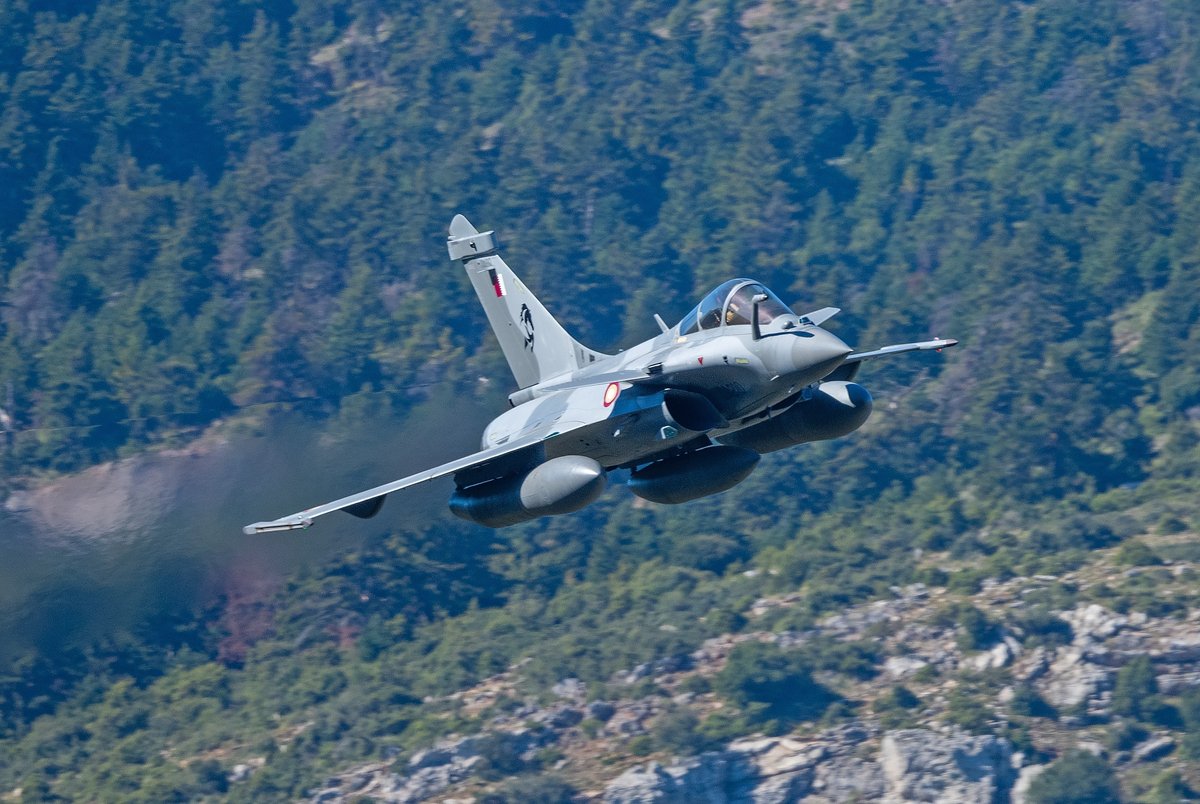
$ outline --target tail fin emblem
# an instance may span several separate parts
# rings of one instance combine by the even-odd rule
[[[520,319],[525,331],[524,346],[531,351],[533,350],[535,338],[534,325],[531,312],[526,304],[522,304],[520,314]]]

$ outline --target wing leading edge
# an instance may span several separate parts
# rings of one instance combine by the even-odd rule
[[[477,467],[499,458],[527,449],[543,441],[547,436],[540,432],[514,439],[505,444],[489,448],[414,474],[331,502],[274,520],[254,523],[243,528],[245,535],[308,528],[316,517],[341,510],[360,516],[370,516],[378,512],[383,497],[388,494],[465,470]]]

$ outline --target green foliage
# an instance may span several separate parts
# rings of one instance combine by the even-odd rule
[[[496,780],[520,772],[526,767],[515,742],[506,735],[495,733],[485,734],[478,742],[477,749],[481,760],[479,772],[483,779]]]
[[[638,735],[629,740],[627,747],[628,751],[635,756],[647,756],[654,751],[654,739],[649,735]]]
[[[889,690],[874,701],[872,708],[879,718],[881,723],[885,728],[892,729],[909,728],[915,725],[912,714],[920,705],[920,699],[910,690],[902,685],[894,685]]]
[[[948,704],[945,716],[946,721],[969,732],[979,734],[988,733],[992,714],[980,701],[977,696],[960,688],[952,691],[948,696]]]
[[[1067,753],[1033,780],[1028,791],[1028,800],[1033,804],[1118,804],[1121,800],[1118,784],[1112,769],[1100,758],[1089,752],[1078,749]]]
[[[1147,545],[1141,540],[1134,539],[1124,542],[1118,550],[1115,559],[1117,563],[1126,566],[1154,566],[1162,563],[1160,557]]]
[[[769,643],[747,642],[737,645],[730,653],[726,665],[713,681],[714,691],[748,713],[752,719],[762,723],[773,721],[790,723],[818,718],[838,696],[812,679],[812,666],[799,651],[787,651]]]
[[[1187,783],[1178,770],[1172,769],[1163,772],[1155,779],[1150,788],[1140,800],[1150,804],[1174,804],[1181,801],[1194,801],[1200,795]]]
[[[669,710],[659,717],[654,726],[652,733],[656,743],[664,750],[680,755],[688,755],[705,750],[706,746],[699,733],[700,719],[693,710],[687,707],[677,707]]]
[[[1073,638],[1072,628],[1068,622],[1055,614],[1049,606],[1041,604],[1021,608],[1015,615],[1013,624],[1023,632],[1025,645],[1032,647],[1040,646],[1053,647],[1070,644]]]
[[[707,716],[701,724],[699,731],[701,738],[711,744],[722,744],[746,735],[755,730],[757,726],[751,719],[749,711],[737,711],[730,707],[715,711]]]
[[[1015,715],[1030,717],[1054,718],[1058,715],[1053,707],[1043,699],[1031,685],[1023,683],[1016,685],[1013,689],[1013,696],[1008,705],[1011,712]]]
[[[956,626],[956,642],[961,650],[967,651],[981,650],[989,647],[999,639],[1001,634],[999,627],[985,616],[978,608],[967,602],[958,602],[946,606],[934,614],[934,623],[945,627]]]
[[[1111,710],[1116,715],[1141,719],[1148,714],[1147,701],[1157,694],[1157,683],[1153,667],[1148,656],[1137,656],[1118,671],[1113,692]]]
[[[799,650],[806,664],[814,671],[822,671],[842,674],[858,680],[868,680],[876,676],[878,672],[879,654],[875,644],[869,640],[843,641],[824,636],[820,636],[813,639],[807,640]]]
[[[482,804],[570,804],[575,800],[576,790],[567,782],[556,774],[543,774],[534,776],[519,776],[504,783],[497,792],[484,795],[479,799]]]
[[[1170,724],[1177,729],[1181,724],[1185,733],[1181,742],[1181,750],[1184,755],[1192,759],[1200,759],[1200,688],[1188,688],[1179,699],[1179,705],[1176,713],[1182,724],[1176,723]]]
[[[1150,734],[1146,729],[1134,722],[1126,720],[1120,720],[1108,732],[1106,743],[1111,750],[1118,751],[1128,751],[1147,738]]]
[[[699,695],[711,692],[712,686],[710,680],[706,677],[698,674],[694,674],[686,677],[679,685],[679,690],[684,693]]]

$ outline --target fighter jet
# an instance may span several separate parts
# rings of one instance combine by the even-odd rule
[[[657,503],[678,504],[731,489],[751,474],[762,454],[812,441],[839,438],[861,427],[872,411],[872,395],[853,381],[864,361],[911,351],[940,350],[957,344],[954,339],[939,339],[856,352],[821,325],[840,311],[832,306],[797,315],[763,284],[748,278],[731,279],[715,288],[672,328],[655,315],[662,334],[618,354],[605,354],[581,345],[559,324],[498,254],[494,231],[478,232],[464,216],[456,215],[449,226],[448,255],[465,269],[519,387],[509,396],[510,408],[484,429],[480,451],[427,470],[294,514],[244,527],[245,534],[308,528],[318,517],[340,510],[366,519],[378,513],[387,495],[452,474],[455,486],[448,505],[456,516],[495,529],[546,516],[573,513],[594,502],[605,490],[610,472],[619,470],[632,494]]]

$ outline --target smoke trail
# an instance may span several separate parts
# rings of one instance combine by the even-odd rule
[[[239,529],[248,522],[279,516],[431,466],[477,449],[478,436],[490,415],[483,404],[446,395],[421,406],[400,420],[384,408],[344,411],[335,421],[314,421],[299,415],[278,416],[260,430],[214,439],[182,452],[136,458],[65,479],[33,495],[18,496],[13,505],[26,509],[18,514],[0,512],[0,644],[0,661],[34,647],[46,653],[86,644],[153,618],[188,617],[222,595],[259,594],[298,569],[357,546],[376,535],[446,515],[447,480],[395,495],[373,521],[333,516],[307,531],[246,537]]]

